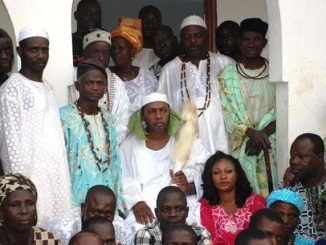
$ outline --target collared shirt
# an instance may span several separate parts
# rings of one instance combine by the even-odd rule
[[[144,228],[140,230],[136,233],[135,240],[135,245],[157,245],[162,244],[162,232],[160,229],[158,221],[155,225],[150,227]],[[209,245],[213,244],[211,238],[210,234],[207,229],[201,226],[198,226],[190,225],[196,234],[197,238],[197,245]]]

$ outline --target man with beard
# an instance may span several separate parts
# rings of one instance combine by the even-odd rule
[[[20,173],[28,177],[33,181],[39,192],[38,201],[38,224],[44,227],[48,228],[55,215],[60,215],[71,208],[71,194],[69,173],[63,133],[60,120],[59,112],[51,86],[43,79],[43,72],[49,59],[49,41],[48,34],[44,29],[33,26],[29,26],[22,29],[19,34],[19,46],[16,50],[20,57],[22,65],[20,71],[12,74],[0,89],[0,155],[5,174],[12,173]]]
[[[137,245],[162,244],[162,230],[164,230],[168,227],[177,224],[185,224],[189,209],[187,205],[187,199],[185,195],[178,187],[173,186],[169,186],[162,189],[159,193],[157,198],[156,203],[155,213],[157,218],[157,222],[152,226],[144,228],[138,231],[135,238],[135,244]],[[192,225],[191,227],[196,234],[197,244],[204,245],[208,245],[213,244],[209,232],[202,226],[198,226]]]
[[[78,4],[75,13],[74,11],[74,16],[77,23],[77,31],[72,34],[73,58],[74,66],[77,66],[79,62],[84,60],[83,53],[83,36],[88,33],[93,29],[97,28],[101,28],[101,8],[99,2],[96,0],[81,0]]]
[[[138,17],[142,22],[143,47],[141,51],[136,55],[134,60],[133,65],[148,69],[157,62],[158,62],[159,58],[155,54],[153,50],[153,46],[151,40],[154,29],[162,25],[162,18],[160,10],[156,7],[152,5],[147,5],[142,8],[139,12]]]
[[[233,63],[232,59],[223,55],[214,53],[208,51],[208,39],[207,26],[202,18],[194,15],[184,19],[181,25],[181,41],[185,54],[177,57],[165,65],[162,70],[159,82],[158,92],[165,93],[168,97],[171,104],[171,108],[180,113],[183,103],[188,100],[192,100],[195,104],[197,109],[199,128],[199,136],[205,148],[212,154],[219,150],[224,152],[228,152],[228,140],[226,131],[224,126],[223,117],[218,88],[217,77],[219,72],[226,66]]]

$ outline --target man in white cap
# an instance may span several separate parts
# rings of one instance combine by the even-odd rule
[[[180,112],[185,101],[192,100],[197,107],[197,111],[199,123],[199,138],[201,138],[204,145],[212,154],[219,150],[224,152],[228,152],[228,140],[224,125],[222,111],[220,103],[219,90],[217,79],[219,73],[226,65],[230,64],[234,61],[224,55],[208,52],[208,36],[206,24],[201,17],[193,15],[184,19],[180,27],[181,31],[180,35],[182,44],[185,54],[177,57],[165,65],[162,70],[159,82],[158,91],[167,94],[172,107],[176,112]]]
[[[107,80],[106,91],[103,97],[98,103],[99,106],[109,111],[112,115],[114,119],[117,132],[117,140],[119,145],[124,140],[127,134],[127,124],[129,117],[129,99],[124,85],[120,78],[114,73],[109,70],[108,66],[110,59],[111,35],[108,31],[101,29],[97,29],[85,35],[83,39],[83,49],[85,59],[90,59],[95,61],[103,67],[107,73]],[[73,83],[72,85],[68,86],[68,90],[69,102],[73,103],[79,98],[79,94]],[[74,70],[74,82],[78,81],[77,80],[76,76],[77,72],[77,67]]]
[[[59,112],[51,86],[43,79],[43,72],[48,61],[49,53],[49,41],[48,34],[44,29],[30,26],[22,29],[19,34],[19,47],[17,47],[17,52],[21,59],[21,70],[17,73],[13,73],[0,89],[0,154],[5,174],[12,173],[20,173],[30,178],[35,184],[38,191],[38,225],[48,228],[54,216],[59,215],[71,208],[71,195],[69,173],[64,141],[63,131],[61,126]]]
[[[153,222],[155,218],[154,214],[155,202],[159,191],[173,182],[188,196],[188,205],[190,209],[188,217],[189,221],[194,222],[199,222],[197,212],[199,208],[196,195],[199,191],[200,173],[209,154],[197,137],[197,115],[193,105],[187,104],[187,108],[182,116],[183,123],[179,130],[181,123],[180,117],[171,109],[166,95],[158,93],[153,93],[143,97],[141,110],[134,113],[129,122],[129,129],[131,133],[121,145],[122,181],[122,193],[127,209],[126,219],[127,235],[128,239],[127,244],[133,244],[135,232],[141,228]]]

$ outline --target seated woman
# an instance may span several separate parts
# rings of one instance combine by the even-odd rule
[[[0,244],[5,245],[20,245],[24,244],[29,245],[33,244],[38,245],[48,244],[57,245],[61,244],[59,240],[51,233],[41,228],[34,226],[37,222],[37,212],[36,208],[37,196],[37,192],[35,187],[31,180],[20,174],[8,174],[0,178],[0,214],[3,219],[3,221],[0,227]]]
[[[261,196],[252,192],[252,188],[238,160],[229,155],[223,153],[223,152],[218,151],[207,160],[204,171],[202,175],[203,187],[203,197],[200,202],[201,206],[200,210],[201,222],[208,230],[211,234],[212,238],[214,244],[225,245],[233,245],[236,237],[239,232],[248,227],[251,216],[255,211],[266,207],[266,200]]]
[[[314,240],[308,238],[301,235],[293,234],[300,222],[300,214],[304,208],[304,202],[302,198],[298,193],[291,191],[287,189],[282,189],[280,190],[276,190],[271,193],[267,200],[267,206],[272,209],[276,211],[281,216],[284,223],[285,229],[285,234],[284,238],[286,242],[286,244],[291,245],[311,245],[315,244]]]
[[[156,91],[158,84],[155,76],[151,71],[132,65],[132,61],[136,54],[140,52],[142,48],[142,42],[143,40],[141,30],[141,20],[121,17],[119,26],[111,33],[112,40],[111,51],[111,56],[115,64],[115,66],[110,67],[110,70],[118,76],[124,83],[130,102],[129,115],[140,109],[141,99],[143,96]]]

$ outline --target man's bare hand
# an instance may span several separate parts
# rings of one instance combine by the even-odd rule
[[[133,211],[137,222],[141,224],[146,225],[150,224],[154,219],[155,218],[149,206],[144,202],[139,202],[133,206]]]

